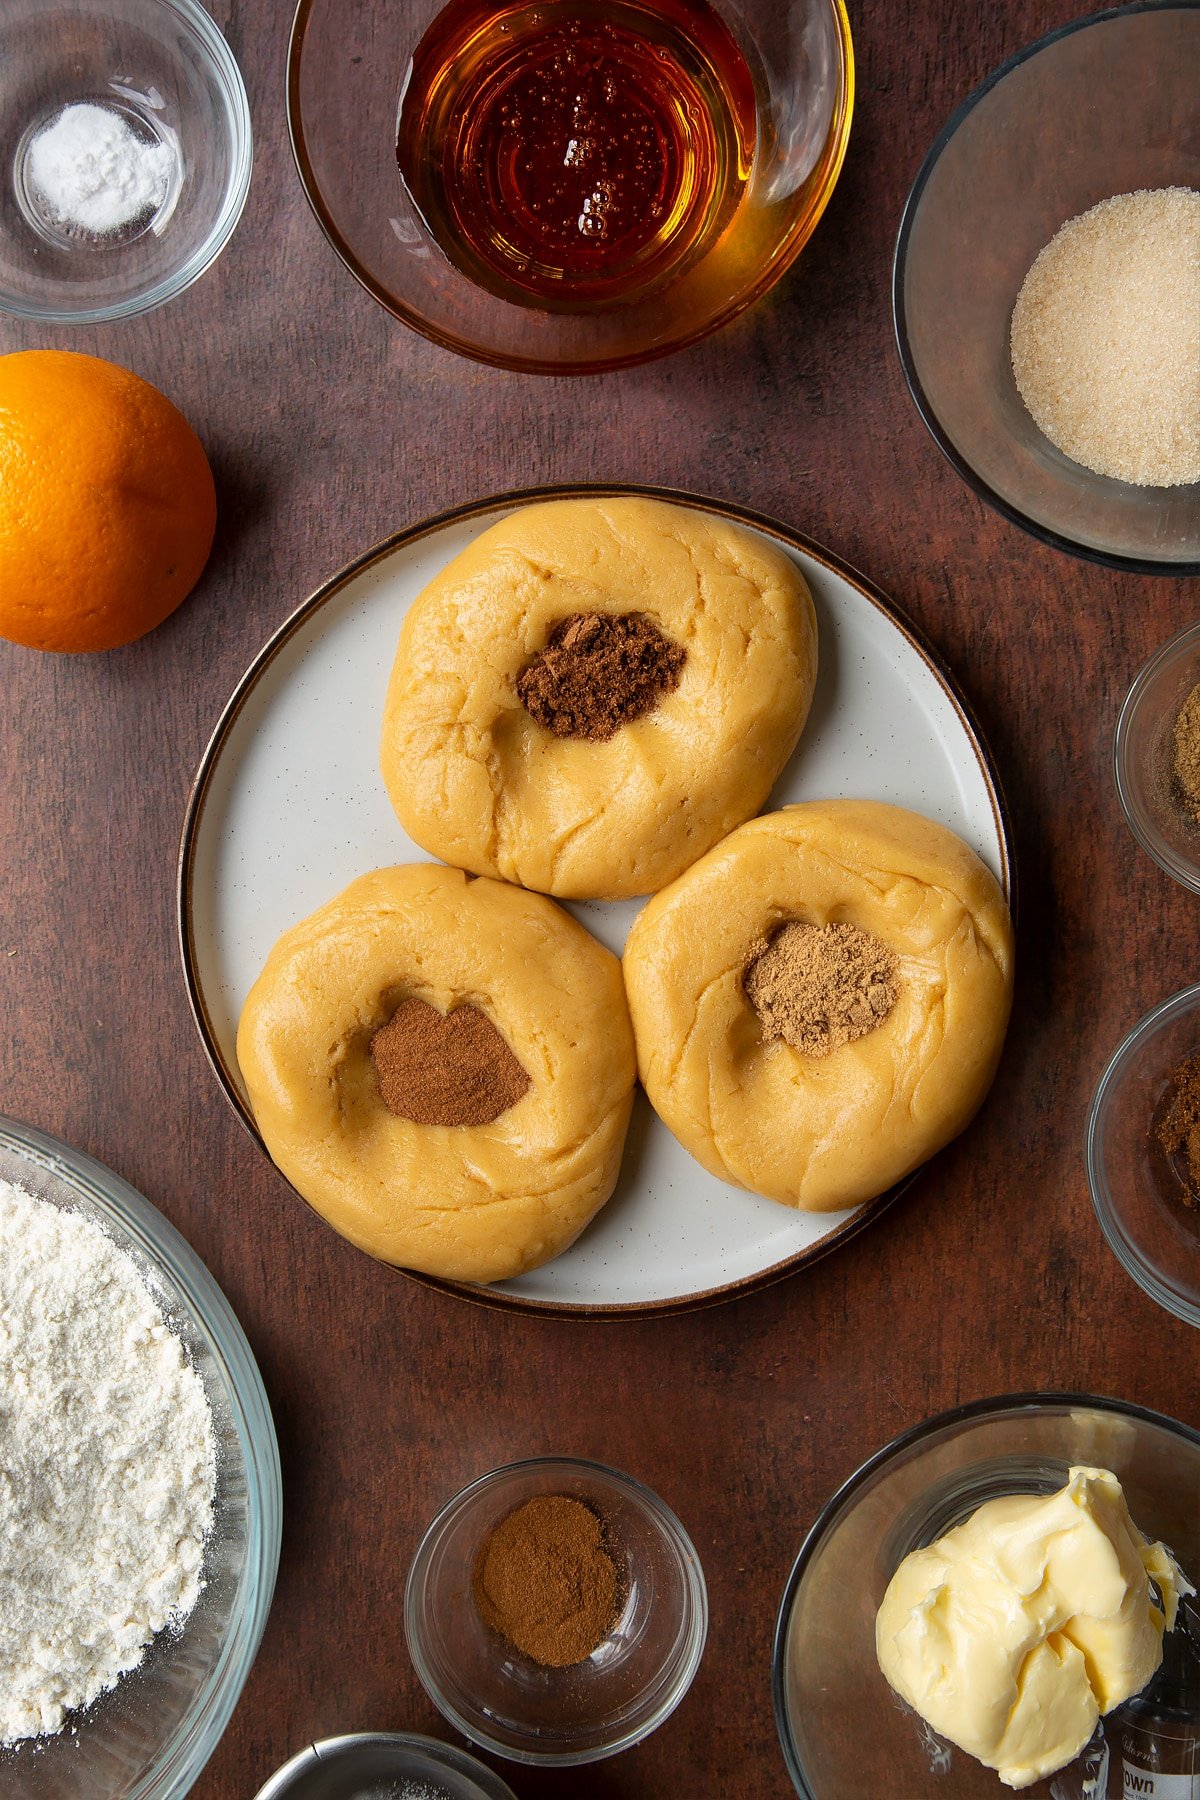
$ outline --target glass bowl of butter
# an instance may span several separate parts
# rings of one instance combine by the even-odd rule
[[[1107,1800],[1110,1795],[1159,1791],[1130,1781],[1173,1773],[1200,1781],[1200,1729],[1193,1703],[1200,1672],[1200,1644],[1192,1585],[1200,1571],[1200,1433],[1171,1419],[1115,1400],[1076,1394],[1027,1394],[982,1401],[935,1418],[901,1437],[868,1461],[826,1506],[802,1546],[784,1593],[776,1629],[773,1676],[776,1717],[786,1765],[801,1800],[854,1800],[885,1791],[889,1800],[992,1800],[1015,1786],[1039,1800]]]

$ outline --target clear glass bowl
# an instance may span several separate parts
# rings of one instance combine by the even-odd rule
[[[1185,628],[1158,649],[1138,674],[1121,708],[1114,739],[1115,778],[1119,799],[1134,838],[1165,872],[1195,892],[1200,893],[1200,822],[1186,810],[1173,773],[1173,729],[1182,704],[1200,681],[1200,623]]]
[[[997,70],[954,114],[930,150],[917,176],[901,221],[894,266],[893,303],[899,354],[916,404],[935,441],[974,491],[1013,521],[1054,547],[1131,572],[1200,574],[1200,485],[1144,489],[1095,474],[1068,459],[1040,433],[1016,390],[1009,354],[1010,319],[1019,289],[1034,259],[1063,223],[1113,194],[1176,185],[1200,187],[1200,148],[1195,131],[1196,68],[1200,57],[1200,10],[1192,3],[1146,6],[1139,3],[1077,20],[1035,42]]]
[[[198,0],[4,0],[0,10],[0,310],[45,323],[94,323],[144,313],[184,291],[209,268],[226,244],[240,216],[249,186],[252,158],[250,115],[243,81],[226,42]],[[38,206],[28,176],[27,150],[32,137],[69,103],[94,101],[123,112],[136,133],[174,147],[177,169],[155,214],[123,233],[101,237],[75,234],[49,220]]]
[[[509,302],[462,275],[440,250],[400,179],[395,152],[400,95],[412,54],[443,0],[299,0],[289,49],[288,114],[294,152],[305,192],[328,239],[352,273],[394,316],[447,348],[498,366],[542,373],[588,372],[643,362],[701,338],[736,316],[779,278],[812,234],[834,187],[846,150],[853,100],[853,56],[848,20],[842,0],[711,0],[745,53],[757,87],[757,144],[750,183],[728,230],[681,278],[644,298],[570,314]]]
[[[900,1437],[869,1460],[828,1503],[803,1543],[784,1592],[776,1629],[773,1665],[775,1711],[785,1762],[801,1800],[858,1800],[886,1792],[888,1800],[995,1800],[1005,1792],[994,1773],[965,1753],[934,1738],[920,1719],[893,1694],[877,1665],[874,1620],[890,1578],[905,1555],[942,1535],[989,1499],[1016,1492],[1049,1492],[1062,1485],[1070,1465],[1105,1466],[1122,1481],[1131,1515],[1146,1536],[1166,1541],[1192,1580],[1200,1573],[1200,1433],[1171,1419],[1119,1401],[1080,1394],[1036,1393],[984,1400],[937,1417]],[[1032,1800],[1078,1800],[1107,1790],[1085,1785],[1096,1776],[1081,1757],[1062,1775],[1024,1790]]]
[[[565,1766],[591,1762],[635,1745],[660,1725],[681,1702],[699,1666],[707,1631],[707,1592],[695,1548],[673,1513],[650,1490],[626,1475],[583,1459],[542,1457],[501,1467],[479,1478],[452,1499],[428,1528],[413,1559],[405,1593],[405,1626],[409,1650],[420,1680],[443,1715],[471,1740],[497,1755],[521,1762]],[[586,1661],[563,1668],[543,1668],[510,1648],[480,1617],[471,1592],[476,1557],[492,1529],[506,1516],[536,1495],[575,1496],[595,1509],[609,1528],[610,1550],[625,1554],[621,1574],[625,1603],[610,1633]]]
[[[1156,1134],[1174,1070],[1187,1058],[1200,1056],[1200,983],[1172,996],[1143,1018],[1123,1040],[1102,1075],[1090,1108],[1086,1136],[1086,1165],[1093,1203],[1105,1238],[1127,1273],[1164,1308],[1194,1326],[1200,1326],[1200,1206],[1190,1207],[1183,1203],[1181,1182]]]
[[[382,1797],[395,1790],[388,1785],[406,1780],[443,1791],[453,1800],[517,1800],[509,1787],[492,1771],[462,1750],[422,1735],[391,1733],[364,1733],[323,1740],[309,1746],[277,1772],[258,1793],[255,1800],[361,1800],[367,1790]]]
[[[273,1592],[281,1542],[281,1490],[278,1451],[269,1406],[253,1356],[229,1304],[193,1250],[153,1206],[105,1166],[32,1128],[0,1118],[0,1176],[54,1205],[90,1216],[143,1267],[205,1387],[213,1412],[218,1464],[215,1524],[204,1555],[205,1588],[180,1631],[159,1633],[141,1665],[85,1710],[71,1715],[59,1735],[29,1741],[0,1752],[0,1800],[180,1800],[193,1786],[228,1723],[260,1644]]]

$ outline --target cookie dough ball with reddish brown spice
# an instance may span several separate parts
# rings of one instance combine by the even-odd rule
[[[431,863],[369,873],[278,940],[245,1003],[236,1048],[257,1125],[272,1158],[302,1196],[345,1237],[381,1260],[444,1278],[488,1283],[521,1274],[565,1250],[610,1195],[617,1179],[636,1075],[633,1042],[618,960],[551,900]]]
[[[674,504],[630,497],[550,502],[519,509],[481,535],[415,598],[404,621],[386,702],[381,751],[383,778],[400,821],[416,843],[449,863],[562,897],[620,898],[655,891],[761,806],[799,738],[809,710],[816,673],[816,622],[811,596],[799,569],[782,550],[743,527]]]
[[[727,1181],[803,1210],[826,1211],[852,1206],[884,1192],[963,1129],[977,1109],[995,1073],[1011,1006],[1014,937],[1003,892],[980,858],[949,829],[907,810],[876,802],[839,800],[800,804],[755,819],[733,833],[645,906],[626,940],[624,970],[643,1084],[658,1114],[699,1162]]]

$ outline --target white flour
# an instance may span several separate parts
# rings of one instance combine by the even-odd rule
[[[141,1661],[150,1640],[165,1625],[186,1617],[198,1597],[204,1538],[212,1523],[215,1471],[212,1418],[206,1395],[132,1257],[83,1214],[65,1213],[0,1179],[0,1745],[61,1729],[65,1711],[88,1703]]]

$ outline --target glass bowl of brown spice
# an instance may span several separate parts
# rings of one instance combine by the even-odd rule
[[[1159,648],[1137,675],[1122,706],[1113,740],[1117,793],[1128,823],[1139,844],[1168,874],[1195,892],[1200,892],[1200,625],[1187,626]]]
[[[1171,996],[1140,1021],[1117,1048],[1097,1087],[1087,1124],[1086,1161],[1092,1199],[1105,1239],[1127,1272],[1161,1306],[1192,1325],[1200,1326],[1200,983]]]
[[[707,1630],[707,1591],[696,1550],[676,1517],[650,1490],[624,1474],[583,1459],[543,1457],[499,1467],[475,1481],[452,1499],[427,1529],[412,1563],[405,1594],[405,1631],[416,1672],[441,1713],[473,1742],[498,1755],[525,1763],[566,1766],[598,1760],[637,1743],[662,1723],[682,1700],[699,1666]]]

